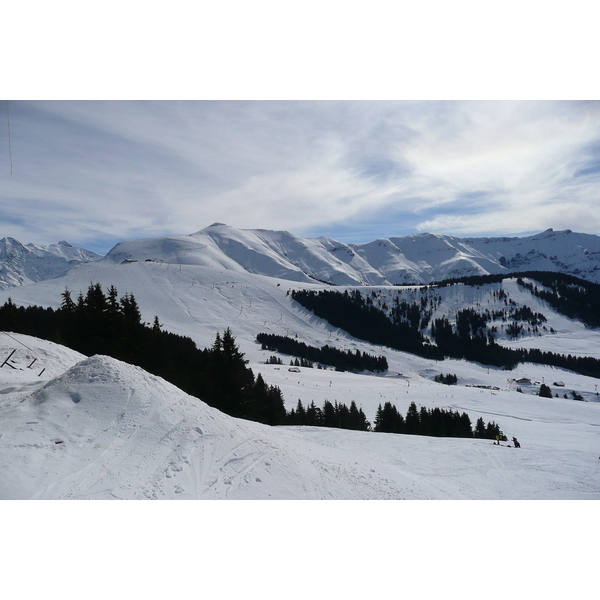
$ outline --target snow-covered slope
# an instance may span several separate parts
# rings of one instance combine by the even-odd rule
[[[108,254],[106,259],[115,262],[127,260],[167,262],[177,264],[192,264],[241,271],[294,281],[309,282],[321,279],[338,283],[353,284],[357,280],[344,267],[342,262],[330,256],[328,250],[318,242],[311,240],[304,240],[286,232],[278,232],[262,230],[238,230],[219,223],[188,236],[175,236],[118,243]]]
[[[497,260],[511,272],[531,270],[546,271],[553,271],[571,274],[590,281],[600,282],[600,236],[573,232],[569,230],[559,231],[549,229],[539,234],[522,238],[467,238],[462,241],[493,260]]]
[[[557,232],[550,230],[538,235],[522,238],[480,238],[462,239],[451,236],[428,233],[377,240],[364,244],[344,244],[329,238],[304,239],[287,232],[236,229],[218,222],[192,235],[123,242],[112,249],[107,258],[116,262],[124,260],[160,260],[171,263],[216,266],[300,282],[320,281],[336,285],[379,285],[409,283],[428,283],[454,277],[534,270],[549,270],[571,274],[600,283],[600,237],[567,231]]]
[[[255,341],[256,333],[263,332],[294,337],[310,345],[317,346],[333,343],[340,349],[386,355],[392,371],[403,372],[403,362],[410,359],[405,355],[379,348],[351,337],[304,310],[289,297],[288,291],[294,289],[329,289],[325,284],[296,282],[221,268],[150,261],[117,263],[105,260],[77,265],[57,278],[0,292],[0,305],[10,297],[17,304],[59,307],[62,293],[67,287],[75,298],[80,291],[85,292],[91,282],[99,282],[105,290],[114,284],[120,293],[132,292],[140,307],[143,319],[150,324],[156,314],[168,330],[192,338],[200,348],[212,345],[216,333],[231,327],[243,351],[252,362],[264,361],[268,356]],[[497,325],[497,342],[509,346],[536,347],[544,350],[576,355],[600,356],[600,333],[559,314],[519,285],[512,278],[500,283],[474,287],[461,284],[430,292],[438,299],[432,320],[444,316],[453,321],[458,309],[472,307],[477,310],[513,310],[504,303],[512,301],[515,309],[525,305],[546,315],[547,321],[535,331],[525,331],[517,339],[507,335],[506,328],[510,321],[491,321],[490,325]],[[368,295],[375,290],[390,307],[395,298],[420,304],[422,293],[417,289],[384,286],[365,288],[334,288],[340,291],[347,289],[360,289]],[[497,295],[501,289],[506,296],[501,298]]]
[[[285,231],[235,229],[219,222],[190,235],[172,236],[119,242],[105,257],[110,262],[134,261],[155,261],[173,264],[205,266],[262,275],[299,282],[323,282],[335,285],[391,285],[407,283],[428,283],[454,277],[534,270],[548,270],[571,274],[591,281],[600,282],[600,236],[549,230],[537,235],[521,238],[457,238],[452,236],[426,233],[378,240],[363,244],[344,244],[329,238],[304,239]],[[80,262],[101,259],[96,254],[70,246],[64,242],[46,247],[30,245],[24,246],[11,238],[0,239],[0,289],[49,278]]]
[[[0,240],[0,289],[4,289],[50,278],[81,262],[100,260],[101,256],[85,249],[74,247],[64,241],[47,246],[31,244],[24,245],[13,238],[7,237]]]
[[[450,406],[502,422],[508,432],[521,438],[522,449],[495,446],[488,440],[437,438],[299,427],[273,427],[231,418],[140,369],[104,356],[87,357],[66,368],[76,357],[58,346],[22,336],[3,339],[2,350],[25,343],[31,352],[64,367],[64,373],[33,382],[24,360],[16,360],[10,387],[5,384],[6,371],[0,371],[0,498],[7,499],[154,499],[368,499],[600,498],[597,462],[600,403],[585,403],[469,388],[450,390],[413,373],[407,379],[379,380],[371,377],[302,369],[303,384],[294,389],[307,402],[306,388],[328,388],[329,398],[338,385],[350,385],[357,396],[394,396],[402,407],[410,398],[420,403]],[[463,372],[477,378],[482,374],[463,364]],[[280,369],[282,378],[293,375]]]
[[[82,263],[49,280],[0,291],[0,305],[10,296],[17,305],[59,306],[65,286],[76,295],[94,281],[135,295],[147,323],[157,314],[166,329],[192,338],[201,348],[212,344],[216,333],[230,326],[254,373],[262,373],[266,382],[281,387],[288,410],[297,403],[356,402],[372,422],[379,404],[389,400],[404,414],[412,401],[429,408],[442,407],[468,412],[473,423],[479,417],[497,422],[510,439],[514,434],[522,443],[520,451],[481,440],[447,439],[297,427],[271,427],[232,419],[139,369],[105,357],[86,358],[61,347],[23,336],[0,334],[0,354],[3,360],[16,348],[11,365],[0,369],[0,498],[600,498],[597,461],[600,453],[600,402],[596,402],[597,380],[557,368],[525,364],[510,372],[457,360],[433,361],[359,341],[301,308],[286,292],[299,288],[328,289],[313,279],[289,281],[284,268],[280,279],[273,276],[279,261],[274,234],[214,238],[203,233],[190,236],[129,242],[117,246],[106,260]],[[500,344],[525,345],[574,354],[600,356],[598,332],[557,314],[511,280],[478,288],[456,286],[434,291],[441,297],[437,315],[451,316],[459,307],[482,306],[492,309],[505,306],[496,293],[501,289],[518,304],[527,304],[547,315],[549,331],[512,340],[499,334]],[[390,371],[378,376],[301,368],[298,374],[265,362],[271,354],[254,341],[258,332],[287,335],[313,346],[330,344],[342,349],[386,356]],[[266,275],[252,274],[238,262],[235,253],[250,257],[243,244],[266,256],[262,244],[272,249]],[[565,392],[577,391],[587,402],[561,398],[544,399],[534,395],[542,382],[563,381]],[[377,289],[382,298],[421,293],[386,285]],[[456,373],[459,386],[445,386],[432,381],[438,373]],[[531,386],[514,382],[523,376],[531,379]],[[291,238],[281,237],[278,243],[292,245]],[[231,257],[221,252],[221,245],[230,248]],[[353,263],[350,252],[337,249]],[[443,243],[438,251],[448,260]],[[418,261],[406,250],[407,260]]]

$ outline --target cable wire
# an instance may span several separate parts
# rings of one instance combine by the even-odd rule
[[[11,145],[10,124],[9,106],[9,102],[7,99],[6,103],[7,107],[7,113],[8,135],[8,147],[9,151],[10,167],[10,173],[12,176],[12,160]]]

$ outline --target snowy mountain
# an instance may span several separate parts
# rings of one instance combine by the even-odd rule
[[[600,282],[600,236],[549,230],[537,235],[521,238],[461,238],[429,233],[375,240],[365,244],[344,244],[329,238],[304,239],[287,232],[236,229],[220,223],[216,223],[189,236],[175,236],[118,243],[106,257],[117,263],[125,260],[155,260],[178,264],[212,266],[301,282],[321,282],[337,285],[390,285],[408,283],[426,283],[465,276],[536,270],[547,270],[571,274],[591,281]]]
[[[549,230],[533,236],[521,238],[463,238],[429,233],[375,240],[364,244],[345,244],[329,238],[305,239],[285,231],[235,229],[219,222],[190,235],[161,237],[119,242],[104,258],[110,262],[134,261],[154,261],[174,264],[203,266],[262,275],[303,283],[320,282],[335,285],[389,285],[413,283],[425,283],[466,276],[537,270],[553,271],[570,274],[595,282],[600,282],[600,236]],[[62,242],[46,247],[29,244],[24,246],[12,238],[4,238],[0,243],[0,289],[47,279],[80,262],[98,260],[104,257]]]
[[[143,370],[106,357],[84,357],[61,346],[9,332],[0,334],[0,357],[17,351],[0,371],[0,456],[0,498],[380,498],[499,498],[600,498],[596,464],[600,448],[600,404],[597,400],[597,379],[555,367],[521,363],[513,372],[457,359],[431,360],[357,339],[299,306],[287,292],[292,289],[332,290],[324,284],[295,282],[219,267],[161,262],[157,253],[152,261],[124,262],[105,260],[83,263],[55,278],[0,292],[0,304],[10,296],[17,305],[58,306],[65,286],[76,295],[94,281],[135,294],[146,323],[157,314],[165,329],[192,338],[200,348],[211,346],[216,333],[230,326],[253,371],[282,390],[288,411],[297,403],[356,402],[372,422],[379,404],[390,401],[404,413],[411,402],[431,408],[437,406],[467,412],[473,422],[480,417],[495,420],[507,435],[521,440],[522,449],[493,446],[489,440],[438,438],[301,427],[270,427],[229,417]],[[526,305],[544,313],[548,331],[525,332],[516,339],[500,331],[498,343],[600,357],[600,333],[558,313],[510,278],[501,283],[475,287],[461,284],[435,290],[435,317],[453,318],[459,308],[484,307],[495,310]],[[270,354],[255,341],[258,331],[286,335],[317,347],[329,344],[338,348],[386,356],[390,369],[384,374],[358,374],[306,368],[291,372],[285,367],[265,363]],[[420,290],[386,286],[357,289],[391,305],[394,297],[419,300]],[[434,382],[439,373],[455,373],[459,381],[455,387]],[[541,399],[536,393],[544,380],[558,397]],[[586,401],[574,401],[573,390]],[[286,366],[291,357],[281,355]]]
[[[508,348],[527,348],[600,358],[600,331],[559,312],[514,278],[479,286],[460,284],[434,289],[385,286],[386,276],[413,265],[416,273],[450,273],[462,260],[462,271],[486,269],[526,257],[519,270],[532,269],[555,256],[581,269],[586,255],[592,265],[596,236],[551,231],[531,238],[500,240],[463,240],[428,234],[351,246],[327,240],[303,240],[288,233],[238,230],[217,224],[193,235],[121,242],[102,260],[82,261],[50,278],[0,291],[0,306],[10,297],[16,305],[58,307],[66,287],[76,296],[93,282],[135,295],[145,323],[158,316],[164,329],[191,338],[201,349],[212,345],[216,334],[230,327],[253,372],[281,389],[288,411],[297,403],[356,402],[372,423],[379,405],[389,400],[404,414],[411,403],[468,412],[473,423],[480,417],[497,422],[508,437],[517,436],[522,449],[491,445],[489,440],[413,436],[309,427],[271,427],[229,417],[144,370],[104,356],[87,357],[57,344],[8,331],[0,334],[0,383],[0,498],[288,498],[470,499],[497,498],[600,499],[596,462],[600,453],[598,379],[561,368],[522,362],[512,371],[460,359],[433,360],[358,339],[307,310],[291,297],[292,290],[358,292],[382,309],[404,302],[417,304],[429,319],[423,330],[431,339],[433,321],[444,319],[455,328],[460,310],[491,314],[486,327],[496,329],[496,342]],[[288,371],[289,355],[279,355],[284,365],[265,364],[271,353],[255,341],[259,331],[289,337],[318,348],[328,344],[345,351],[384,355],[390,369],[375,375],[306,368]],[[518,318],[526,306],[545,317],[537,325]],[[450,387],[434,381],[437,374],[456,373],[458,384]],[[544,381],[551,386],[554,398],[542,398],[536,394]],[[362,288],[355,283],[370,278],[381,283]],[[335,288],[316,280],[348,282]],[[525,326],[518,331],[508,326],[514,322]]]
[[[31,244],[24,245],[13,238],[6,237],[0,240],[0,289],[6,289],[12,287],[43,280],[56,276],[74,265],[82,262],[98,260],[103,257],[85,249],[74,247],[64,241],[47,246]]]

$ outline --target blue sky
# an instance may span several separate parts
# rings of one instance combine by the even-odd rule
[[[1,180],[0,237],[11,236],[21,241],[47,244],[62,240],[104,253],[118,240],[197,231],[217,221],[241,228],[284,229],[305,237],[329,236],[342,241],[356,242],[428,231],[465,236],[524,235],[552,228],[600,234],[600,102],[558,101],[30,101],[5,100],[3,130],[0,139],[0,174]],[[12,174],[8,149],[9,121]]]

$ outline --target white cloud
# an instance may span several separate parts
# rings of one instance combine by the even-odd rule
[[[51,243],[59,238],[80,244],[173,233],[190,233],[219,220],[238,227],[284,229],[303,234],[363,223],[384,220],[391,235],[426,229],[464,235],[517,233],[553,227],[600,233],[596,212],[600,166],[600,102],[249,102],[11,102],[13,175],[3,178],[0,236],[11,235],[25,241]]]

